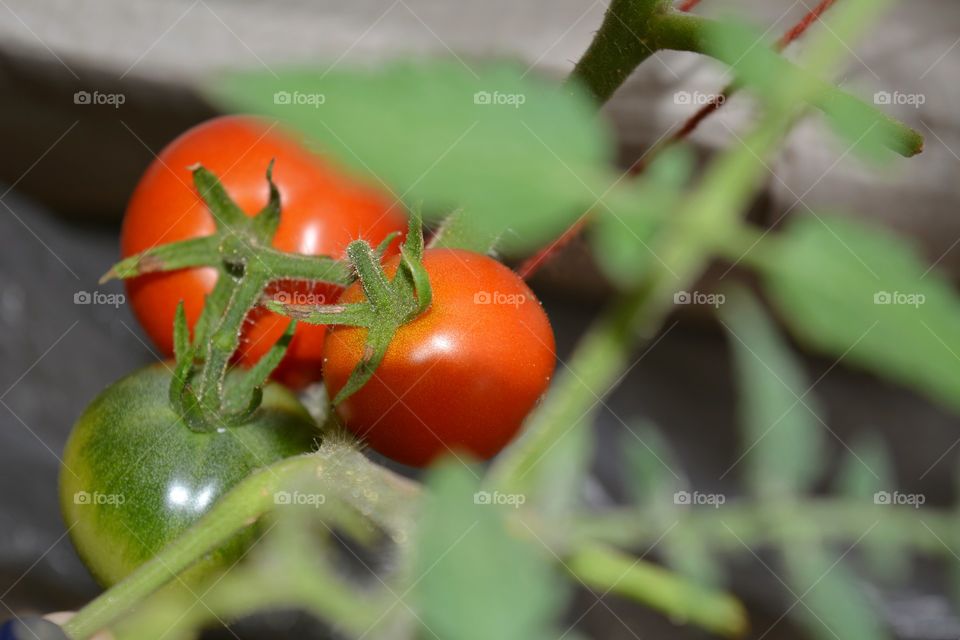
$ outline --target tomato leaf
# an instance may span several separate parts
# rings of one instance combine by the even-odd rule
[[[960,302],[950,283],[935,271],[928,269],[913,249],[890,233],[850,220],[825,217],[799,218],[783,236],[755,262],[762,269],[772,298],[795,335],[807,344],[819,350],[839,356],[844,363],[855,364],[960,410],[960,377],[956,376],[960,355]]]
[[[762,43],[764,37],[748,26],[734,22],[709,23],[706,36],[710,53],[730,65],[737,78],[752,87],[763,100],[777,108],[788,106],[793,85],[807,84],[817,90],[812,102],[822,110],[835,130],[852,144],[854,149],[869,157],[876,157],[886,148],[908,157],[920,152],[923,147],[923,136],[859,98],[822,80],[805,69],[798,67]],[[861,2],[859,10],[868,14],[876,12],[869,2]]]
[[[842,564],[829,561],[822,549],[804,548],[788,551],[788,579],[796,598],[803,601],[792,609],[793,615],[804,623],[811,637],[818,640],[882,640],[891,637],[882,624],[881,618],[858,587],[855,576]]]
[[[552,554],[536,542],[522,539],[508,527],[508,519],[516,510],[487,492],[478,492],[478,485],[470,470],[458,462],[446,460],[430,471],[416,539],[414,569],[414,593],[424,627],[438,637],[465,640],[544,640],[558,637],[552,630],[552,623],[562,603],[563,589],[551,566]],[[516,523],[519,533],[527,532],[521,524]]]
[[[810,385],[804,372],[779,336],[759,305],[743,291],[737,290],[730,294],[722,314],[732,344],[740,391],[739,411],[745,435],[740,461],[747,471],[749,486],[757,495],[776,498],[786,493],[797,493],[809,488],[820,472],[824,442],[818,405],[809,394]]]
[[[215,84],[211,92],[213,99],[231,109],[274,116],[307,134],[323,151],[372,180],[387,185],[398,199],[423,202],[428,214],[437,215],[461,205],[469,214],[469,225],[477,235],[500,234],[507,249],[530,249],[558,234],[594,203],[612,180],[605,167],[611,158],[610,136],[595,114],[593,102],[577,87],[540,79],[517,64],[483,64],[447,59],[425,61],[397,61],[374,68],[281,71],[279,75],[257,72],[228,75]]]

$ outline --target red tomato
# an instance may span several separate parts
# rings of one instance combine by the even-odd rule
[[[425,251],[424,262],[433,290],[432,305],[424,314],[399,329],[372,380],[338,406],[338,412],[348,428],[378,452],[408,465],[423,466],[439,455],[452,451],[486,459],[498,453],[516,434],[523,421],[545,391],[555,367],[555,341],[550,322],[534,294],[514,272],[487,256],[461,250],[435,249]],[[324,376],[332,397],[342,388],[363,353],[366,330],[352,327],[333,327],[326,340]],[[365,298],[358,282],[346,289],[339,300],[352,303]],[[385,265],[388,274],[394,274],[400,259],[395,257]]]
[[[405,229],[405,217],[389,197],[348,177],[274,125],[251,117],[227,116],[205,122],[185,132],[161,151],[139,182],[128,206],[122,229],[121,250],[124,258],[161,244],[212,234],[216,228],[211,214],[194,187],[189,167],[199,163],[217,175],[228,193],[243,211],[252,216],[264,207],[270,194],[265,174],[270,160],[275,160],[273,178],[281,194],[281,221],[272,245],[279,250],[304,254],[342,257],[348,242],[362,237],[375,245],[392,232]],[[172,354],[172,329],[176,306],[183,298],[188,322],[192,328],[201,313],[205,295],[212,291],[218,274],[212,267],[148,275],[127,281],[128,296],[139,322],[164,355]],[[275,377],[297,388],[320,378],[325,326],[299,325]],[[237,359],[246,366],[258,360],[286,330],[289,319],[257,308],[247,318]],[[333,301],[340,291],[334,286],[309,287],[303,283],[281,282],[271,289],[296,294],[313,294],[310,299]]]

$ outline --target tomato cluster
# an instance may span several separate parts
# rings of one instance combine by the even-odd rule
[[[61,505],[75,544],[97,578],[107,586],[119,580],[196,522],[217,498],[253,470],[285,457],[312,450],[320,434],[289,387],[296,389],[322,377],[334,398],[368,354],[367,327],[298,324],[274,379],[265,389],[260,408],[239,424],[216,424],[209,430],[190,429],[170,395],[173,365],[161,364],[137,372],[106,389],[80,418],[68,442],[61,479]],[[369,381],[335,407],[344,425],[374,450],[404,464],[423,466],[447,452],[487,460],[509,443],[548,385],[555,365],[553,330],[539,302],[520,277],[492,257],[463,250],[428,248],[417,259],[429,282],[429,306],[397,327]],[[383,274],[392,279],[400,269],[399,240],[383,246],[384,240],[405,230],[405,216],[389,196],[348,177],[288,133],[258,119],[231,116],[215,119],[187,131],[161,152],[135,189],[124,220],[121,245],[124,258],[164,244],[211,235],[218,229],[211,209],[191,178],[191,168],[200,165],[217,177],[229,198],[248,216],[255,216],[270,199],[270,185],[265,178],[272,161],[272,180],[280,194],[281,211],[272,247],[287,253],[342,258],[349,243],[360,238],[381,249]],[[133,310],[148,335],[165,356],[174,353],[174,320],[182,300],[187,325],[194,328],[221,272],[205,267],[148,273],[126,281]],[[243,322],[231,380],[262,358],[286,331],[291,319],[256,306]],[[343,288],[278,279],[266,293],[303,305],[350,305],[366,301],[361,281]],[[238,538],[211,554],[197,571],[230,565],[247,544]]]
[[[270,162],[274,160],[273,178],[282,199],[282,217],[272,245],[279,250],[303,254],[342,257],[348,243],[360,237],[377,244],[391,233],[405,230],[405,219],[398,205],[379,191],[351,179],[276,126],[249,117],[227,116],[208,121],[187,131],[163,149],[141,179],[129,201],[121,234],[121,252],[124,258],[158,245],[212,234],[216,223],[198,191],[194,188],[190,168],[199,163],[215,174],[238,206],[251,217],[265,205],[270,193],[264,177]],[[150,274],[127,280],[128,298],[142,327],[164,355],[173,355],[173,322],[177,304],[183,299],[188,324],[192,327],[199,317],[206,297],[213,289],[218,273],[212,268]],[[300,324],[274,377],[296,389],[321,378],[324,326]],[[246,366],[258,361],[285,331],[291,320],[258,307],[249,315],[237,359]],[[270,293],[285,293],[288,299],[310,303],[333,303],[340,292],[334,287],[282,281]]]

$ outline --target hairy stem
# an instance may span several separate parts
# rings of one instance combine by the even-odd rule
[[[581,82],[600,104],[606,102],[638,65],[655,53],[657,49],[651,29],[654,14],[667,10],[667,6],[663,0],[612,0],[601,25],[589,47],[575,66],[571,80]]]

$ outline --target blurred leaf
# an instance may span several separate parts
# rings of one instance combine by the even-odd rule
[[[758,495],[773,496],[807,490],[821,470],[823,439],[814,399],[808,395],[809,383],[805,374],[758,303],[743,291],[735,291],[729,297],[722,314],[730,334],[740,391],[739,412],[745,435],[742,464],[746,466],[749,486]]]
[[[518,64],[466,64],[453,58],[422,61],[398,61],[374,68],[283,71],[279,77],[267,72],[235,74],[220,80],[212,91],[213,98],[231,109],[271,115],[297,128],[349,167],[383,181],[404,201],[423,201],[426,211],[447,211],[462,205],[479,235],[502,234],[506,249],[529,249],[560,233],[603,193],[612,180],[606,169],[610,156],[610,137],[595,114],[595,106],[579,89],[536,78]]]
[[[666,440],[658,429],[651,424],[642,423],[632,427],[621,435],[621,446],[627,459],[628,489],[636,502],[645,507],[652,507],[659,504],[673,504],[673,493],[686,484],[682,474],[682,470]]]
[[[431,471],[427,483],[431,491],[426,498],[417,537],[414,583],[419,614],[426,628],[438,637],[468,640],[533,640],[550,638],[553,621],[563,603],[562,584],[553,573],[548,549],[534,547],[507,531],[504,512],[514,510],[509,506],[496,504],[497,499],[476,498],[477,482],[468,469],[458,462],[445,461]]]
[[[762,33],[736,21],[709,22],[705,34],[710,54],[728,63],[738,79],[754,87],[761,99],[773,109],[785,109],[791,106],[797,87],[804,85],[815,91],[812,102],[823,111],[834,130],[852,145],[852,149],[867,157],[881,157],[882,150],[889,148],[908,157],[922,151],[923,139],[920,134],[887,115],[873,105],[824,81],[816,75],[793,64],[770,47]],[[859,27],[878,13],[883,3],[876,0],[858,0],[834,12],[823,19],[835,19],[833,14],[842,13],[830,39],[841,42],[846,36],[841,32],[853,25]],[[837,43],[831,42],[829,47],[819,46],[816,61],[830,58],[831,50],[838,50]],[[840,54],[847,54],[850,48],[843,43]]]
[[[749,623],[743,605],[732,595],[699,585],[640,558],[635,558],[614,549],[595,544],[578,549],[566,562],[567,569],[586,585],[600,589],[602,593],[613,593],[636,600],[668,615],[674,622],[695,625],[723,636],[740,637],[746,632]]]
[[[889,233],[854,221],[835,218],[800,218],[759,261],[772,297],[796,337],[817,349],[840,356],[843,362],[857,365],[960,409],[960,376],[956,375],[960,361],[960,305],[950,283],[935,271],[928,271],[919,257],[904,242]]]
[[[674,147],[665,151],[646,171],[641,179],[624,179],[604,199],[602,206],[596,207],[597,217],[591,235],[597,260],[608,276],[616,283],[625,288],[636,286],[647,272],[645,267],[654,256],[650,245],[661,221],[673,211],[680,201],[682,190],[693,170],[693,158],[686,147]]]
[[[881,438],[876,433],[869,433],[850,444],[850,450],[844,458],[837,476],[837,484],[843,494],[865,505],[882,504],[882,494],[894,491],[897,485],[891,458]],[[878,514],[877,526],[861,542],[862,549],[872,571],[882,578],[891,581],[901,578],[909,572],[909,557],[902,547],[902,532],[892,523]]]
[[[882,617],[873,608],[857,585],[856,579],[842,562],[829,562],[820,550],[810,548],[801,550],[795,549],[789,555],[789,579],[794,595],[790,598],[803,600],[792,611],[796,618],[802,621],[812,637],[821,640],[882,640],[890,637],[882,622]]]
[[[860,500],[872,502],[877,491],[890,491],[895,485],[894,474],[890,458],[881,438],[877,434],[868,433],[851,443],[849,449],[843,459],[837,475],[837,485],[843,495]]]
[[[676,572],[699,584],[713,586],[722,584],[724,571],[715,552],[706,545],[701,532],[692,527],[687,526],[682,522],[670,531],[660,542],[658,546],[666,564]],[[707,506],[688,507],[691,508],[715,508]]]

